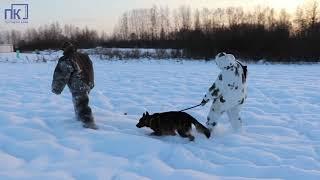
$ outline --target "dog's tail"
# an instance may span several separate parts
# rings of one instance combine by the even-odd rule
[[[204,134],[207,138],[209,138],[211,134],[210,130],[203,125],[195,119],[193,118],[192,122],[195,126],[197,131]]]

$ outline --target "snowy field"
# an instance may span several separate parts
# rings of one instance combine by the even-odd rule
[[[213,62],[175,61],[102,61],[94,59],[96,86],[90,96],[90,102],[97,123],[100,128],[98,131],[83,129],[80,123],[75,120],[71,97],[67,88],[60,97],[52,94],[50,89],[53,71],[57,62],[51,61],[44,63],[30,63],[37,55],[29,55],[29,59],[20,63],[13,55],[0,55],[0,180],[20,179],[41,180],[103,179],[121,180],[148,179],[161,180],[170,179],[195,180],[232,179],[237,180],[250,179],[320,180],[320,65],[249,65],[249,96],[241,113],[244,124],[243,131],[239,133],[233,133],[226,116],[221,119],[217,130],[209,140],[194,131],[195,143],[178,137],[149,137],[150,129],[137,129],[135,126],[142,113],[147,110],[152,113],[166,111],[179,110],[200,103],[204,94],[219,72]],[[187,111],[204,124],[210,105]]]

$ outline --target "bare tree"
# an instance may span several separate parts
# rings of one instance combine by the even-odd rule
[[[181,6],[179,9],[179,15],[178,15],[180,23],[183,26],[179,29],[183,29],[188,30],[191,28],[192,21],[191,23],[191,11],[190,7],[185,6]]]
[[[307,19],[305,14],[304,9],[301,9],[303,8],[299,6],[296,10],[294,22],[295,24],[295,32],[299,35],[303,35],[305,30],[306,30],[308,26]]]
[[[150,26],[151,38],[152,40],[157,39],[158,29],[157,25],[158,15],[158,11],[156,6],[153,6],[150,10],[150,21],[151,25]]]
[[[201,28],[205,33],[209,33],[211,29],[212,24],[211,21],[211,13],[209,9],[207,8],[203,8],[200,14],[202,15],[200,15],[201,17]]]
[[[266,24],[269,29],[273,28],[276,22],[275,11],[272,7],[271,9],[268,9],[267,12],[267,24]]]
[[[227,22],[225,9],[220,8],[216,8],[218,9],[213,10],[212,17],[212,27],[215,28],[215,27],[217,28],[224,27],[226,23]]]
[[[10,35],[10,42],[14,45],[18,45],[18,43],[22,36],[21,37],[21,32],[16,30],[11,30]]]
[[[128,39],[129,32],[128,29],[129,29],[128,24],[128,14],[126,13],[124,13],[120,21],[120,33],[121,39],[126,40]]]
[[[307,17],[309,22],[309,26],[312,28],[313,28],[315,24],[319,21],[319,4],[317,0],[313,0],[309,2],[307,9]]]
[[[194,13],[194,29],[198,31],[201,29],[200,18],[200,13],[198,9],[196,9]]]

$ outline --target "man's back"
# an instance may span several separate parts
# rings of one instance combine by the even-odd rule
[[[75,71],[75,75],[82,81],[92,89],[94,86],[94,72],[92,62],[89,57],[88,55],[81,53],[75,52],[70,58],[74,67]]]

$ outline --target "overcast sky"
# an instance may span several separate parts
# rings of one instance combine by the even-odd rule
[[[140,8],[148,8],[154,5],[168,6],[171,10],[185,4],[193,9],[197,8],[201,9],[204,7],[209,8],[232,6],[241,6],[245,8],[251,8],[258,5],[270,6],[279,9],[285,8],[290,12],[294,12],[295,8],[305,0],[0,0],[0,30],[21,29],[25,29],[29,27],[37,27],[40,25],[48,24],[54,22],[59,22],[62,24],[73,24],[81,27],[86,26],[101,31],[112,32],[114,26],[118,20],[118,17],[124,12],[131,9]],[[4,9],[9,8],[11,3],[25,3],[29,4],[29,22],[26,24],[9,24],[4,22]]]

